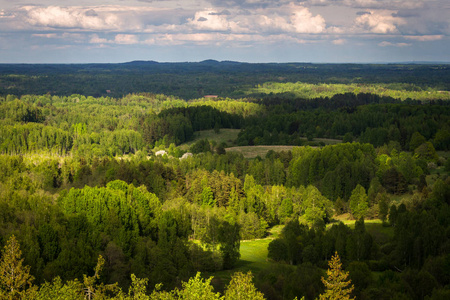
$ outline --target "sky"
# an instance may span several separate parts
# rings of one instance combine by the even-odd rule
[[[114,63],[138,60],[152,60],[162,62],[194,62],[209,59],[248,62],[378,63],[387,62],[450,62],[450,0],[236,0],[99,0],[93,1],[75,0],[0,0],[0,63]]]

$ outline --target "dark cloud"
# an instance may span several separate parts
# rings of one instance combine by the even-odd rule
[[[368,14],[372,14],[370,12],[366,11],[359,11],[355,14],[359,16],[360,16]]]
[[[398,12],[393,14],[394,17],[400,17],[404,18],[419,17],[421,15],[421,11],[417,10],[405,10],[403,11],[398,11]]]
[[[197,19],[197,21],[202,22],[206,21],[209,19],[202,17],[201,17]]]

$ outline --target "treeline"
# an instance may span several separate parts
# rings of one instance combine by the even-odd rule
[[[368,94],[351,94],[334,95],[331,99],[317,99],[311,100],[267,99],[258,104],[246,99],[239,101],[195,101],[190,103],[157,95],[130,95],[122,99],[84,97],[79,95],[61,98],[53,96],[24,96],[20,100],[8,96],[0,106],[2,138],[0,144],[2,153],[16,153],[40,149],[51,148],[56,140],[65,139],[64,146],[56,150],[60,153],[67,153],[71,147],[85,155],[89,152],[93,152],[97,155],[118,155],[135,152],[141,150],[147,151],[156,145],[163,144],[168,147],[171,142],[177,145],[191,140],[195,131],[212,129],[229,128],[242,129],[236,142],[239,145],[302,145],[306,143],[317,145],[311,142],[314,138],[344,139],[345,142],[358,141],[372,144],[376,147],[391,143],[392,147],[413,151],[424,142],[418,144],[417,139],[429,141],[435,150],[448,150],[450,146],[449,106],[438,103],[421,104],[417,102],[397,103],[391,99]],[[35,126],[28,123],[40,123],[44,126]],[[421,149],[423,153],[433,149]],[[8,136],[16,140],[12,142]],[[305,137],[310,141],[305,143]]]
[[[300,145],[304,144],[303,136],[311,140],[315,138],[340,138],[346,141],[358,140],[366,143],[370,143],[377,147],[394,142],[400,144],[401,149],[410,150],[410,143],[414,133],[420,133],[427,141],[431,141],[437,150],[447,150],[450,144],[449,113],[450,108],[448,105],[430,104],[421,105],[420,103],[372,104],[382,100],[378,96],[361,94],[346,94],[336,96],[331,99],[322,99],[322,104],[317,104],[319,108],[315,109],[316,105],[314,101],[305,101],[298,99],[294,101],[280,99],[276,100],[268,100],[268,113],[264,116],[247,118],[245,128],[240,134],[236,142],[240,145]]]
[[[196,101],[190,104],[182,100],[156,95],[129,95],[122,99],[86,97],[79,95],[73,95],[69,97],[43,96],[27,96],[17,99],[13,96],[9,96],[0,103],[0,129],[3,133],[0,137],[0,152],[13,154],[52,149],[58,154],[77,153],[81,155],[113,156],[134,153],[139,150],[149,151],[157,142],[168,146],[171,143],[179,144],[191,140],[195,131],[211,129],[230,128],[241,128],[244,124],[244,117],[256,114],[260,109],[259,105],[245,101]]]
[[[154,145],[155,142],[164,139],[167,135],[166,142],[173,142],[177,145],[188,141],[192,138],[195,131],[225,128],[233,128],[240,129],[243,123],[243,118],[236,114],[231,114],[206,105],[198,105],[189,107],[167,109],[156,115],[150,115],[142,118],[141,123],[144,140],[148,143]]]
[[[285,83],[273,82],[268,82],[254,88],[248,92],[250,96],[257,98],[271,97],[300,98],[312,99],[317,98],[331,98],[338,94],[352,93],[357,94],[371,94],[381,96],[386,99],[407,100],[419,100],[423,101],[446,100],[450,100],[450,93],[447,91],[432,89],[429,87],[423,88],[419,85],[405,83],[373,84],[314,84],[310,84],[302,82],[289,82]]]

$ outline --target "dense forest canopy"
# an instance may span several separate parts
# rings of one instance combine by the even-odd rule
[[[186,99],[193,99],[209,95],[238,98],[251,94],[259,95],[262,91],[254,88],[271,82],[276,83],[342,84],[369,85],[366,89],[387,89],[392,90],[437,92],[450,90],[450,65],[382,64],[321,64],[299,63],[242,63],[238,62],[206,60],[198,63],[161,63],[150,61],[137,61],[118,64],[0,64],[0,95],[14,94],[19,96],[27,94],[48,94],[62,96],[68,96],[72,94],[79,94],[95,96],[111,96],[119,98],[131,93],[140,93],[147,92],[177,96]],[[343,93],[349,91],[340,87],[336,93]],[[314,94],[313,97],[322,96]]]
[[[329,297],[333,286],[342,286],[337,277],[349,284],[343,292],[359,299],[447,299],[450,295],[450,108],[448,100],[448,65],[364,65],[252,64],[206,61],[201,63],[167,64],[140,62],[112,65],[0,65],[0,243],[1,249],[0,296],[44,299],[59,297],[77,299],[106,297],[120,299],[190,299],[198,294],[210,299],[233,299],[244,290],[249,299],[283,299]],[[232,149],[264,145],[273,150],[249,159]],[[6,272],[6,266],[18,269],[17,278]],[[219,98],[200,98],[206,94],[221,94]],[[275,145],[286,146],[288,150],[276,151]],[[107,85],[118,88],[107,94]],[[201,138],[206,132],[215,139]]]

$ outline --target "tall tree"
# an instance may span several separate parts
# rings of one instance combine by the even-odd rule
[[[352,213],[354,217],[358,219],[365,216],[366,213],[368,209],[368,197],[364,188],[364,187],[358,184],[352,192],[352,193],[349,200],[349,205]]]
[[[12,235],[7,242],[7,243],[2,254],[2,258],[0,262],[0,287],[1,285],[0,295],[2,299],[11,299],[26,298],[28,293],[33,292],[32,284],[34,277],[28,273],[31,271],[29,266],[23,264],[22,252],[21,252],[19,243],[14,235]]]
[[[327,278],[322,277],[321,279],[326,289],[324,293],[320,295],[320,299],[341,300],[345,300],[352,299],[351,294],[354,288],[353,284],[351,284],[351,280],[348,279],[349,273],[342,270],[342,265],[339,257],[336,251],[335,254],[329,262],[329,268],[327,271]]]

